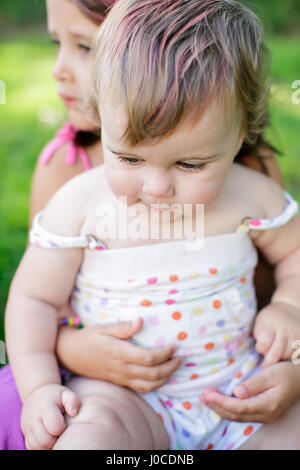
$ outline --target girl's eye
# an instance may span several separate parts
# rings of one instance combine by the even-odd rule
[[[57,46],[60,46],[60,42],[59,41],[55,39],[51,39],[51,41],[50,39],[51,43]]]
[[[136,158],[131,158],[122,156],[118,156],[118,159],[122,162],[126,163],[130,165],[135,166],[139,164],[140,164],[140,160],[139,160]]]
[[[86,53],[89,53],[91,51],[91,47],[84,44],[79,44],[78,46],[80,50],[81,50]]]
[[[206,164],[207,163],[200,163],[194,164],[183,162],[177,162],[177,164],[181,166],[183,169],[195,171],[196,170],[200,170],[205,168]]]

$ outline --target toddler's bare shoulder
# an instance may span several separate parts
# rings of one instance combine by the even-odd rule
[[[80,234],[81,227],[90,211],[91,207],[94,203],[95,198],[98,199],[99,195],[104,189],[104,183],[105,181],[103,167],[98,165],[98,167],[80,174],[76,176],[63,185],[50,200],[43,213],[42,222],[43,227],[48,230],[63,235],[75,236]]]
[[[252,212],[254,217],[265,218],[273,217],[281,214],[285,207],[286,203],[282,187],[279,184],[269,177],[257,171],[239,164],[233,164],[233,171],[231,177],[235,193],[238,194],[242,201],[249,206],[248,210]],[[255,215],[255,211],[257,211],[257,215]]]

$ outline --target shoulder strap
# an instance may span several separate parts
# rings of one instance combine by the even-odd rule
[[[274,228],[281,226],[285,224],[293,217],[298,213],[298,203],[291,196],[287,191],[283,191],[286,201],[286,206],[283,212],[279,215],[274,217],[268,218],[255,219],[250,217],[246,217],[238,228],[236,232],[247,232],[252,229],[255,230],[262,230]]]
[[[97,240],[94,236],[89,234],[75,237],[67,236],[63,236],[53,233],[49,232],[43,228],[40,224],[40,218],[43,212],[38,212],[34,218],[33,222],[32,227],[29,233],[29,239],[30,243],[34,245],[39,247],[52,249],[71,248],[77,247],[78,248],[88,248],[94,250],[102,250],[106,249],[105,244],[99,240]]]
[[[77,157],[77,151],[83,163],[84,169],[87,170],[91,169],[91,166],[88,155],[84,148],[85,147],[75,145],[75,138],[78,130],[70,123],[66,122],[62,128],[57,131],[55,136],[46,146],[42,152],[39,158],[39,162],[44,165],[46,165],[57,150],[63,145],[69,141],[69,146],[66,155],[65,160],[66,164],[71,165],[75,164]]]

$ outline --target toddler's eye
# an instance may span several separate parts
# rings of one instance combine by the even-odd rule
[[[200,170],[206,167],[206,163],[197,163],[195,164],[183,162],[177,162],[177,164],[181,166],[181,168],[188,170]]]
[[[136,166],[140,164],[142,162],[136,158],[131,158],[123,156],[118,156],[118,159],[122,162],[126,163],[132,166]]]

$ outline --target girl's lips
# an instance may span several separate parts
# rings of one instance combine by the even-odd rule
[[[60,96],[65,103],[67,104],[71,104],[76,102],[77,101],[76,98],[71,97],[60,93]]]

